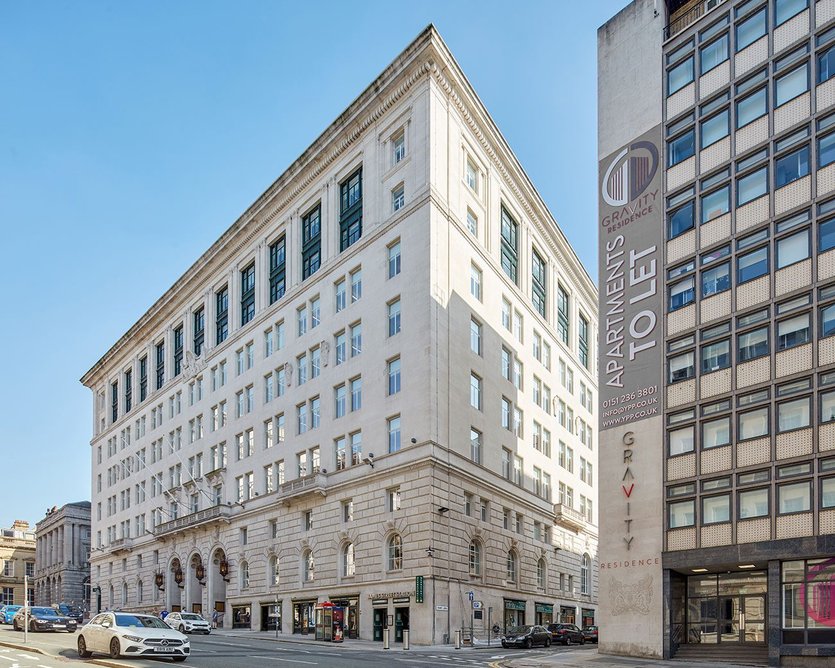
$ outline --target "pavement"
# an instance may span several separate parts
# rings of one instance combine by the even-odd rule
[[[340,666],[348,668],[388,668],[402,664],[406,668],[468,667],[501,668],[545,668],[553,666],[570,668],[718,668],[715,663],[651,660],[599,655],[595,645],[526,650],[503,649],[498,642],[455,650],[452,645],[414,646],[407,652],[399,643],[384,651],[381,643],[369,640],[349,640],[339,644],[317,642],[312,636],[289,635],[258,631],[214,630],[210,636],[192,636],[192,655],[186,665],[199,665],[216,668],[264,666],[276,661],[288,665]],[[138,668],[142,666],[163,666],[158,660],[114,660],[104,657],[82,660],[77,657],[74,634],[30,634],[28,643],[24,645],[22,634],[3,631],[5,627],[0,626],[0,668],[67,668],[68,663],[100,665],[110,668]],[[746,668],[735,664],[721,664],[723,668]]]

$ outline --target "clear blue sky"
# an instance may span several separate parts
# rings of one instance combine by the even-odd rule
[[[91,395],[77,380],[393,59],[430,21],[435,24],[591,274],[596,275],[596,28],[628,2],[619,0],[517,2],[425,1],[412,3],[372,2],[183,1],[39,2],[6,0],[0,4],[0,216],[4,298],[0,343],[3,356],[0,397],[0,526],[8,527],[15,518],[38,522],[47,507],[90,498]]]

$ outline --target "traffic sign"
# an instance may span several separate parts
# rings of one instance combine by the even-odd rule
[[[483,609],[483,602],[481,601],[473,601],[472,603],[472,607],[474,610],[478,610]]]

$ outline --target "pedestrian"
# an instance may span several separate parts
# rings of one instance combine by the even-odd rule
[[[214,610],[212,614],[212,627],[213,629],[217,629],[218,617],[218,611]]]

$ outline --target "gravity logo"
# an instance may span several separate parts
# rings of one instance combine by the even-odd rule
[[[615,157],[606,170],[601,189],[602,199],[609,205],[613,207],[621,207],[637,199],[652,182],[658,167],[658,150],[652,142],[646,141],[638,141],[625,148]]]

